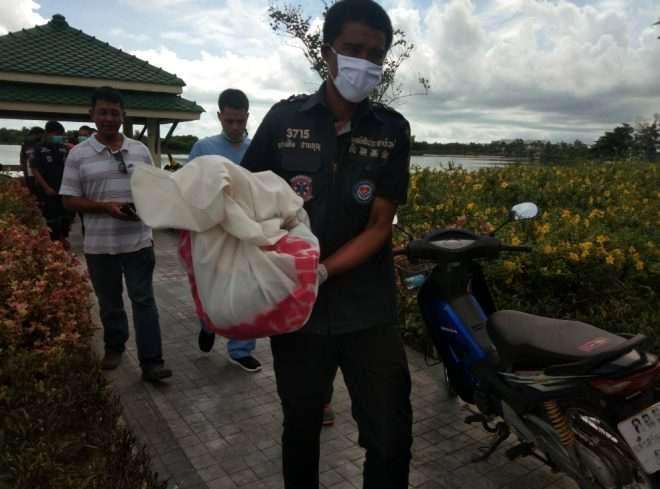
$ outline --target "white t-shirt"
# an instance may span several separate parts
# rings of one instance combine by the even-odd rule
[[[138,141],[124,137],[120,150],[127,170],[126,174],[119,170],[120,163],[113,155],[108,147],[101,143],[93,136],[71,149],[66,162],[59,195],[81,197],[96,202],[113,202],[126,203],[133,202],[130,186],[130,178],[136,166],[142,164],[153,166],[153,162],[147,147]],[[85,231],[83,249],[86,254],[117,254],[137,251],[152,244],[152,230],[141,221],[127,221],[114,218],[108,214],[92,213],[83,213]]]

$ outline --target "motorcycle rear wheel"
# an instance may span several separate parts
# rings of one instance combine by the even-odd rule
[[[584,487],[608,489],[660,489],[660,473],[646,474],[624,440],[619,434],[615,423],[607,419],[594,408],[587,406],[569,406],[564,408],[564,414],[578,442],[587,450],[581,457],[594,479],[594,485]]]

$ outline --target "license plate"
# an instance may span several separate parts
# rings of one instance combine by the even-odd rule
[[[631,449],[646,473],[651,474],[660,470],[660,402],[617,424],[619,431]]]

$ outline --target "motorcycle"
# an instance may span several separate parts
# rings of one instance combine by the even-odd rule
[[[412,239],[402,248],[394,250],[394,255],[404,255],[408,264],[430,263],[429,271],[408,276],[405,286],[417,290],[418,306],[443,365],[445,381],[450,393],[477,408],[465,419],[466,423],[480,423],[485,430],[494,434],[492,443],[472,460],[486,460],[513,432],[519,441],[504,453],[511,460],[524,456],[534,456],[554,470],[560,470],[576,481],[580,488],[660,488],[660,401],[651,383],[660,368],[657,357],[637,348],[646,339],[644,335],[617,335],[580,321],[555,319],[512,310],[496,310],[478,259],[497,259],[501,252],[530,252],[531,246],[502,244],[493,231],[485,236],[462,228],[443,228],[420,239]],[[512,206],[505,224],[535,217],[539,210],[534,203],[526,202]]]

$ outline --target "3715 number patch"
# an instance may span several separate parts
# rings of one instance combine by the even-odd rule
[[[288,128],[286,133],[286,137],[289,139],[309,139],[310,133],[309,129],[296,129]]]

